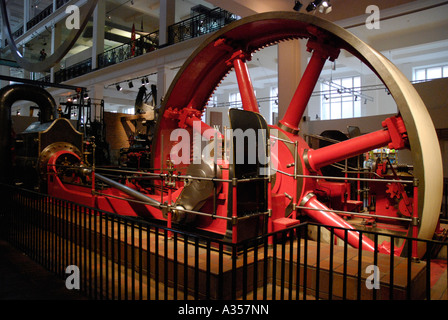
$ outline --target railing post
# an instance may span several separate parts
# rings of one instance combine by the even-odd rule
[[[413,189],[413,202],[412,223],[412,237],[417,239],[418,235],[419,218],[418,211],[418,188],[419,182],[417,178],[414,178]],[[415,262],[418,258],[418,243],[416,240],[412,240],[412,258]]]
[[[237,235],[237,224],[238,220],[237,211],[237,178],[232,178],[232,243],[234,244],[236,243],[238,238]]]

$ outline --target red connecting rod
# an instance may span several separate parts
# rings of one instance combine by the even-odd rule
[[[233,65],[237,79],[238,84],[243,107],[245,111],[259,112],[258,105],[252,83],[249,73],[247,65],[243,60],[249,60],[250,56],[242,51],[243,50],[239,50],[234,53],[230,59],[225,62],[229,65]]]
[[[404,147],[407,139],[406,130],[402,118],[398,116],[395,116],[384,120],[383,125],[386,129],[381,130],[367,134],[338,143],[318,149],[310,149],[304,151],[304,160],[307,167],[311,170],[316,172],[321,168],[330,164],[358,155],[376,148],[387,146],[396,149],[400,149]]]
[[[335,235],[348,243],[355,248],[359,248],[360,242],[360,234],[349,224],[335,213],[328,210],[331,210],[320,202],[313,193],[308,193],[301,201],[300,205],[307,208],[301,209],[310,217],[314,220],[325,225],[329,225],[335,227],[334,230]],[[365,236],[361,238],[361,246],[363,250],[371,251],[375,251],[375,246],[374,242]],[[387,249],[383,246],[379,244],[378,251],[384,253],[389,253]],[[346,233],[345,229],[353,230]]]
[[[290,103],[284,116],[279,122],[282,125],[297,132],[298,127],[313,91],[315,87],[325,63],[328,58],[332,61],[339,55],[339,50],[319,42],[309,40],[307,44],[307,50],[313,53]]]

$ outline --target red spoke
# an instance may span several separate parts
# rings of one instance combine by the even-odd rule
[[[281,125],[295,131],[298,131],[298,126],[308,104],[310,98],[319,78],[319,77],[328,57],[332,61],[339,55],[339,49],[333,48],[315,41],[309,41],[307,44],[309,51],[313,51],[312,56],[300,81],[298,86],[290,103],[282,120],[278,121]]]
[[[258,105],[252,83],[247,65],[244,60],[248,59],[248,55],[241,50],[239,50],[233,54],[231,58],[226,62],[229,64],[233,64],[235,71],[239,88],[241,98],[243,107],[245,111],[259,112]]]

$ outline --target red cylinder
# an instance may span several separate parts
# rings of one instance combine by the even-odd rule
[[[239,59],[235,59],[233,62],[240,92],[243,108],[245,111],[259,112],[258,105],[255,95],[252,83],[250,78],[248,69],[246,63]]]
[[[318,149],[309,149],[305,157],[305,161],[311,170],[316,171],[323,167],[354,156],[358,155],[376,148],[386,146],[391,140],[388,130],[382,130],[367,134],[341,142]]]
[[[308,195],[303,198],[301,205],[311,209],[302,209],[308,216],[317,222],[327,226],[339,227],[340,228],[345,228],[343,229],[334,228],[334,232],[337,236],[343,240],[348,242],[352,247],[359,248],[359,238],[360,234],[356,231],[347,231],[347,239],[345,239],[345,229],[355,230],[352,226],[343,219],[333,212],[325,210],[331,210],[320,202],[313,193],[309,193]],[[362,236],[362,250],[375,251],[375,246],[372,240],[371,240],[366,236]]]

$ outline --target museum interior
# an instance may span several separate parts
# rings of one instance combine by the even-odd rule
[[[0,187],[3,199],[0,214],[0,299],[5,300],[334,300],[448,300],[448,0],[330,0],[271,0],[1,0],[0,89]],[[269,311],[261,303],[247,309],[234,311],[261,315]]]

